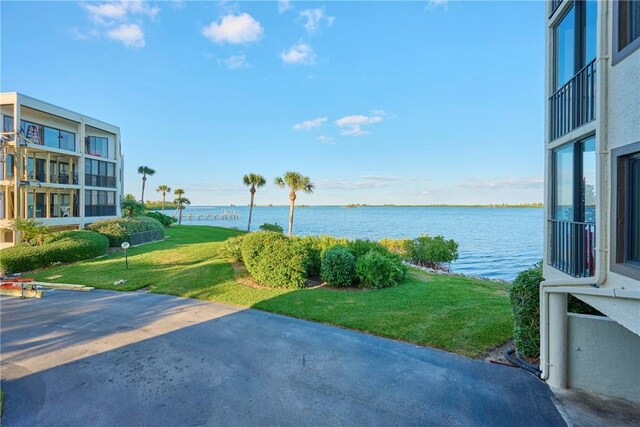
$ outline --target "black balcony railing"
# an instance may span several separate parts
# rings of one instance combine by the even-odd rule
[[[592,277],[595,272],[595,224],[591,223],[550,220],[551,228],[551,266],[575,277]]]
[[[562,2],[562,0],[550,0],[551,4],[551,12],[549,16],[552,17],[555,12],[558,8]]]
[[[99,175],[89,174],[85,174],[85,185],[88,186],[101,187],[105,187],[116,188],[116,182],[115,177]]]
[[[85,216],[89,217],[108,216],[112,216],[116,215],[116,205],[85,205]]]
[[[50,174],[50,183],[69,184],[78,185],[78,178],[79,176],[77,172],[73,172],[70,177],[69,173],[59,174]],[[39,172],[35,173],[30,171],[27,175],[29,180],[36,180],[42,183],[45,183],[47,178],[45,172]]]
[[[549,100],[550,104],[550,139],[554,140],[595,119],[596,73],[595,59],[583,68],[567,83],[555,92]]]
[[[55,174],[51,174],[50,178],[50,182],[53,183],[63,184],[70,185],[68,184],[78,185],[79,181],[79,175],[77,172],[73,172],[70,177],[69,173]]]

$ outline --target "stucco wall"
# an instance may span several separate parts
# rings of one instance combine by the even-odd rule
[[[614,321],[603,317],[573,314],[568,314],[568,383],[569,387],[625,399],[632,401],[640,402],[640,336],[634,334]]]

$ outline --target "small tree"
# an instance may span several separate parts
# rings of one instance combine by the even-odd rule
[[[315,187],[308,176],[304,176],[297,172],[286,172],[283,177],[277,177],[274,182],[278,187],[283,188],[288,187],[290,191],[289,194],[290,205],[289,214],[289,227],[288,234],[290,238],[292,235],[293,221],[294,215],[295,201],[297,197],[296,192],[299,191],[303,191],[306,193],[313,193]]]
[[[165,213],[166,195],[171,192],[171,188],[169,186],[165,185],[159,185],[156,191],[161,193],[162,195],[162,214],[164,214]]]
[[[145,210],[145,208],[143,204],[135,199],[135,196],[131,194],[126,194],[121,203],[121,207],[124,217],[128,217],[139,216],[143,214]]]
[[[43,244],[46,238],[50,233],[50,229],[42,223],[31,219],[22,219],[18,218],[15,223],[15,229],[21,233],[21,237],[23,242],[31,246],[38,246]]]
[[[267,183],[264,177],[258,174],[251,173],[243,176],[243,181],[244,185],[250,187],[250,208],[248,222],[248,226],[247,231],[250,231],[252,216],[252,212],[254,204],[254,197],[256,192],[256,188],[262,187]]]
[[[190,205],[191,203],[189,199],[184,197],[185,191],[182,189],[176,189],[173,194],[177,196],[173,202],[177,204],[177,208],[179,212],[178,224],[181,225],[183,209],[184,209],[186,205]]]
[[[144,198],[145,186],[147,178],[147,176],[151,176],[155,174],[155,170],[152,169],[146,166],[139,166],[138,169],[138,173],[142,175],[142,184],[141,201],[144,206]]]

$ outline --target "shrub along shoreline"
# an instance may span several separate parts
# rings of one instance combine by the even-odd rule
[[[426,235],[422,235],[415,239],[405,239],[401,240],[385,239],[379,242],[362,239],[351,240],[329,236],[299,236],[288,237],[279,231],[260,231],[231,238],[224,243],[220,254],[232,262],[243,262],[253,279],[262,286],[288,288],[302,288],[306,286],[309,279],[318,278],[331,287],[349,287],[353,286],[372,289],[379,289],[399,285],[406,277],[408,269],[405,261],[415,265],[440,268],[458,257],[457,243],[452,240],[446,240],[441,236],[430,237]]]
[[[151,292],[249,307],[298,318],[354,329],[368,333],[442,349],[472,357],[478,357],[512,337],[513,320],[506,285],[461,277],[429,274],[410,267],[406,278],[397,286],[376,290],[363,289],[357,292],[347,292],[326,286],[310,288],[261,288],[242,285],[234,278],[234,270],[223,251],[226,239],[245,234],[236,230],[207,226],[175,226],[166,230],[169,239],[129,249],[129,269],[124,269],[124,251],[115,251],[103,257],[45,269],[35,272],[34,279],[62,283],[72,283],[119,291],[132,291],[146,288]],[[125,284],[115,285],[121,278]],[[60,275],[56,280],[46,278]]]

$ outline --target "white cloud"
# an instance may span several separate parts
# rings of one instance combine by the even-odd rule
[[[236,15],[231,14],[223,17],[220,22],[214,22],[202,29],[202,34],[206,37],[218,43],[245,44],[258,41],[261,37],[264,31],[260,23],[247,13]]]
[[[288,10],[292,7],[289,0],[279,0],[278,3],[278,13],[281,14],[285,13]]]
[[[323,143],[332,145],[335,144],[335,141],[333,137],[328,136],[324,135],[320,135],[317,139],[321,142]]]
[[[468,179],[458,185],[459,188],[472,189],[479,189],[477,190],[486,189],[512,189],[510,190],[519,189],[542,189],[544,181],[542,177],[524,177],[522,178],[494,179]]]
[[[227,58],[220,61],[222,63],[230,69],[234,69],[247,68],[249,65],[244,54],[240,55],[232,55]]]
[[[369,116],[361,115],[353,115],[345,116],[335,121],[335,124],[342,128],[341,134],[347,136],[362,136],[371,133],[362,129],[363,126],[378,123],[383,120],[383,116],[380,112],[385,113],[380,110],[374,110],[379,114],[373,114]]]
[[[448,7],[448,1],[450,0],[428,0],[427,3],[426,9],[429,10],[434,9],[438,7],[442,7],[446,10]]]
[[[140,0],[128,0],[130,1],[121,0],[96,4],[86,3],[81,4],[90,15],[93,20],[100,23],[107,23],[107,20],[123,20],[132,15],[142,15],[154,18],[159,13],[160,9],[154,6],[150,6],[147,2]]]
[[[313,50],[309,45],[302,42],[299,42],[291,47],[288,51],[282,52],[280,56],[284,64],[310,65],[314,63],[316,58],[315,54]]]
[[[319,117],[321,118],[317,118],[309,120],[304,121],[300,123],[295,124],[293,127],[294,130],[309,130],[317,128],[319,128],[322,124],[323,123],[327,121],[327,117]]]
[[[145,46],[145,40],[144,33],[138,24],[122,24],[110,30],[106,33],[107,37],[114,40],[122,42],[125,46],[133,48],[140,48]]]
[[[123,43],[127,47],[141,48],[145,46],[145,36],[141,25],[144,19],[154,19],[160,11],[159,7],[151,6],[148,2],[140,0],[122,0],[97,3],[80,3],[81,7],[86,10],[94,27],[87,31],[81,31],[77,28],[72,31],[72,37],[78,40],[85,40],[91,37],[97,38],[104,37]]]
[[[317,32],[321,27],[321,25],[324,21],[329,27],[334,23],[335,17],[330,16],[326,15],[324,9],[315,8],[317,9],[306,9],[300,12],[299,17],[305,20],[304,27],[306,31],[310,34]]]

